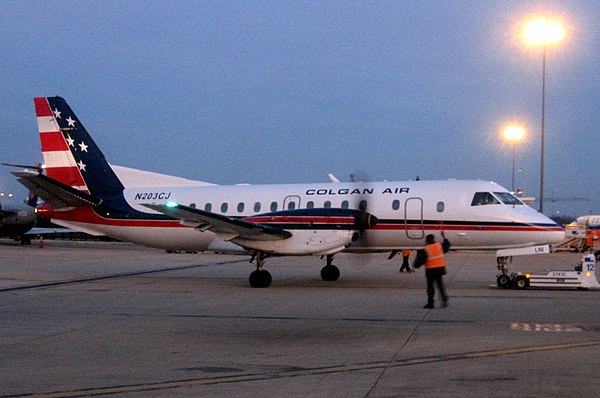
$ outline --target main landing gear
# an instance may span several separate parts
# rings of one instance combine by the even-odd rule
[[[249,279],[250,286],[254,288],[265,288],[270,286],[272,282],[272,277],[270,273],[263,268],[267,254],[261,251],[256,251],[250,261],[252,263],[255,259],[257,269],[250,274]],[[321,269],[321,278],[325,281],[335,281],[339,279],[340,275],[340,271],[338,267],[332,264],[334,256],[335,255],[331,254],[326,256],[327,264]]]
[[[263,267],[265,260],[265,253],[261,251],[257,251],[253,257],[250,262],[256,259],[257,269],[250,274],[249,278],[249,282],[252,288],[265,288],[270,286],[272,281],[271,274],[267,271],[263,269]]]
[[[340,273],[339,268],[332,264],[333,259],[334,255],[330,254],[326,256],[326,261],[327,261],[326,265],[322,268],[321,273],[321,277],[323,281],[335,281],[339,279]]]

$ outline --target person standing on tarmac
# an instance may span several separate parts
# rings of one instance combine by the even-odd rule
[[[413,271],[410,269],[409,262],[409,258],[411,251],[407,249],[403,249],[401,253],[403,258],[403,261],[400,269],[399,272],[405,272],[410,273]]]
[[[446,293],[442,276],[446,274],[445,263],[445,255],[449,250],[451,244],[445,237],[444,233],[442,230],[443,243],[436,242],[433,234],[426,235],[426,244],[424,248],[418,251],[413,267],[417,268],[425,264],[426,272],[428,302],[423,308],[430,309],[434,308],[434,297],[435,291],[434,284],[437,284],[443,307],[447,307],[449,299]]]

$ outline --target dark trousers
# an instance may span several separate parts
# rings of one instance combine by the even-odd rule
[[[446,273],[445,267],[438,267],[434,268],[426,269],[427,287],[428,304],[433,305],[434,301],[434,295],[435,293],[434,284],[437,284],[440,296],[443,302],[448,302],[448,297],[446,294],[443,279],[443,277]]]
[[[409,256],[403,256],[403,261],[400,270],[401,273],[403,270],[410,271],[409,262]]]

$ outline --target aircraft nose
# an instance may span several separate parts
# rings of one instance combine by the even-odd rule
[[[559,243],[564,241],[566,234],[564,228],[554,222],[554,221],[547,217],[543,216],[546,219],[548,227],[546,229],[544,236],[547,241],[543,242],[548,244]]]
[[[557,227],[561,229],[560,230],[549,232],[547,233],[549,242],[547,243],[559,243],[565,240],[566,234],[564,230],[560,227]]]

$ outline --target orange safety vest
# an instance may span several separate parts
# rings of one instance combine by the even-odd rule
[[[424,266],[428,269],[432,268],[436,268],[445,266],[445,259],[442,245],[438,241],[432,244],[426,245],[424,249],[427,255],[427,260]]]
[[[409,256],[411,252],[410,250],[402,250],[402,256]]]

